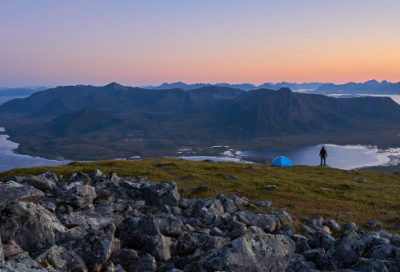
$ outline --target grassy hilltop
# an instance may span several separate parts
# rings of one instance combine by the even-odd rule
[[[1,178],[11,175],[25,176],[39,174],[47,170],[68,178],[71,173],[78,172],[90,173],[99,168],[105,174],[115,172],[119,177],[146,175],[149,181],[160,182],[173,181],[177,183],[182,197],[215,197],[221,194],[227,195],[234,194],[247,197],[251,200],[270,200],[274,210],[285,208],[296,221],[298,227],[304,219],[319,215],[327,219],[334,219],[340,223],[353,222],[362,227],[369,220],[376,220],[381,222],[385,228],[392,228],[400,225],[399,213],[400,207],[400,176],[383,173],[350,171],[320,167],[298,166],[285,168],[273,167],[266,165],[257,165],[260,170],[252,170],[253,164],[232,163],[224,162],[198,162],[170,159],[150,159],[136,161],[119,161],[75,162],[63,166],[51,167],[39,167],[14,169],[0,174]],[[201,184],[209,186],[210,191],[200,191],[195,189]],[[263,185],[277,185],[277,190],[266,189]],[[235,174],[238,179],[226,179],[227,174]],[[366,182],[354,178],[366,178]],[[332,189],[324,190],[320,187]]]

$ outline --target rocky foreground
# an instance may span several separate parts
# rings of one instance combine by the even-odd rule
[[[269,201],[252,201],[232,195],[228,197],[221,195],[216,199],[182,199],[174,182],[160,184],[146,181],[146,177],[120,178],[115,174],[105,176],[97,169],[93,174],[74,173],[68,180],[48,172],[38,176],[17,177],[12,175],[0,183],[0,207],[1,211],[0,226],[0,272],[23,271],[69,271],[76,272],[87,271],[128,272],[151,271],[167,272],[180,271],[243,271],[247,272],[266,271],[285,271],[289,272],[308,271],[400,271],[400,236],[389,234],[382,230],[379,222],[370,221],[365,227],[376,231],[365,232],[352,223],[341,226],[333,220],[324,221],[321,216],[306,220],[299,234],[290,225],[293,221],[289,214],[272,212]],[[260,211],[250,212],[258,207],[269,208],[268,215]],[[207,190],[206,185],[198,190]]]

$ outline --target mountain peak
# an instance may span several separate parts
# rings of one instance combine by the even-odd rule
[[[128,88],[124,86],[115,82],[113,82],[105,86],[107,88],[112,88],[118,90],[125,90]]]

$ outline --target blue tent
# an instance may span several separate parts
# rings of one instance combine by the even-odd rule
[[[280,156],[278,157],[273,161],[271,165],[274,166],[278,166],[282,167],[293,166],[293,164],[288,158],[283,156]]]

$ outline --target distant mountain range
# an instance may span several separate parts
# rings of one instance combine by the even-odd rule
[[[258,134],[278,135],[282,133],[299,133],[325,129],[334,126],[344,127],[354,125],[360,120],[400,122],[400,106],[389,98],[376,98],[371,97],[348,99],[337,99],[321,95],[294,93],[288,88],[282,88],[277,91],[266,89],[259,89],[246,92],[242,90],[228,87],[216,86],[203,87],[187,91],[180,89],[149,89],[127,87],[114,83],[102,87],[84,86],[77,86],[59,87],[38,92],[26,98],[11,100],[0,106],[0,113],[14,113],[31,119],[33,123],[39,118],[45,117],[54,119],[48,123],[49,131],[69,131],[68,126],[78,127],[83,114],[86,118],[90,115],[95,114],[99,117],[94,119],[93,123],[98,124],[102,118],[108,126],[112,124],[112,115],[122,122],[143,114],[175,119],[190,122],[191,118],[197,120],[196,126],[207,127],[217,127],[223,130],[252,136]],[[103,128],[97,125],[91,126],[89,121],[81,121],[87,129],[77,129],[83,134]],[[61,129],[56,129],[59,122]],[[128,126],[123,130],[129,130]]]
[[[379,82],[375,80],[371,80],[364,83],[356,83],[352,82],[344,84],[340,84],[336,85],[331,83],[322,85],[312,92],[314,93],[321,94],[351,94],[349,95],[365,94],[400,95],[400,83],[393,83],[385,81]]]
[[[273,84],[275,83],[265,83],[261,85],[257,86],[249,83],[241,84],[234,84],[224,83],[212,84],[204,83],[188,84],[181,82],[174,83],[164,83],[159,86],[142,86],[142,88],[149,89],[167,89],[180,88],[184,90],[191,90],[200,88],[204,87],[215,86],[235,88],[247,91],[251,90],[267,88],[266,89],[278,90],[282,88],[289,88],[292,90],[308,90],[312,89],[312,91],[325,83],[319,83],[315,82],[309,83],[292,83],[284,82]]]
[[[53,150],[63,150],[73,157],[85,159],[82,152],[86,155],[105,153],[109,159],[114,149],[120,148],[122,154],[136,154],[150,150],[172,150],[184,140],[194,145],[202,143],[213,143],[216,138],[236,139],[305,134],[315,132],[350,131],[360,133],[378,128],[387,128],[400,124],[400,105],[387,97],[367,97],[339,99],[322,95],[293,92],[288,88],[282,88],[277,91],[269,89],[261,89],[246,91],[236,88],[220,86],[208,86],[190,90],[184,90],[180,88],[166,89],[149,89],[128,87],[116,83],[112,83],[102,87],[86,86],[82,85],[59,87],[37,92],[28,97],[11,100],[0,106],[0,119],[8,134],[29,154],[42,155],[56,155]],[[127,145],[128,138],[148,140],[147,144],[137,141]],[[79,142],[80,146],[73,155],[69,154]],[[57,155],[64,156],[64,152]]]

